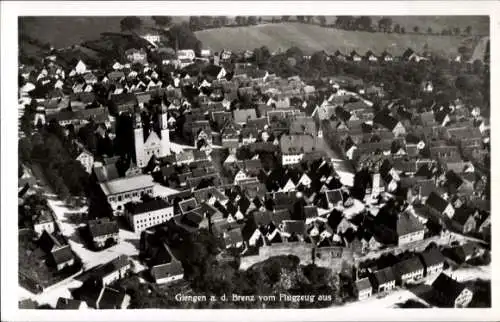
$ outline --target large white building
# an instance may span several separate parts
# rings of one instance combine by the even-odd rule
[[[172,218],[174,214],[173,206],[169,205],[166,201],[160,198],[156,198],[151,200],[135,203],[129,203],[125,205],[125,215],[133,231],[138,232],[142,231],[150,227],[158,225],[166,222]]]
[[[136,114],[134,125],[134,142],[136,162],[137,166],[141,168],[146,167],[152,156],[159,158],[167,156],[171,154],[170,148],[169,131],[168,122],[167,107],[163,104],[159,118],[159,133],[152,129],[147,135],[146,141],[144,138],[144,130],[142,126],[142,120],[139,113]]]
[[[111,206],[116,215],[123,214],[123,206],[127,203],[133,201],[139,201],[142,196],[146,194],[152,196],[154,184],[152,176],[147,175],[138,175],[136,176],[120,178],[100,183],[100,186],[108,202]]]

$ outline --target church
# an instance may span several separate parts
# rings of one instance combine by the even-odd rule
[[[153,126],[149,126],[147,130],[144,130],[140,113],[136,112],[134,124],[134,142],[136,163],[139,168],[143,168],[147,166],[153,155],[157,158],[161,158],[171,154],[170,147],[170,143],[168,123],[167,107],[162,104],[161,111],[158,116],[158,128],[156,131]]]

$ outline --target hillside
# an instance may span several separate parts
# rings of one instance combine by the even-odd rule
[[[400,54],[409,47],[422,52],[426,43],[429,51],[442,55],[453,56],[457,54],[457,50],[461,45],[464,39],[460,37],[433,35],[382,33],[375,33],[356,31],[348,31],[298,23],[278,23],[244,27],[222,28],[199,31],[195,35],[202,41],[204,46],[216,51],[226,48],[236,50],[252,49],[262,46],[267,46],[272,52],[280,49],[285,50],[293,46],[298,46],[305,52],[310,53],[320,50],[325,50],[332,53],[337,49],[345,53],[355,50],[364,54],[368,49],[380,54],[384,49],[393,54]]]
[[[472,35],[485,35],[489,34],[489,16],[388,16],[393,20],[393,25],[398,24],[408,32],[413,31],[414,26],[418,26],[421,31],[426,32],[430,26],[434,33],[440,33],[444,28],[451,29],[456,27],[463,31],[468,26],[472,26]],[[325,16],[327,24],[334,24],[338,16]],[[377,24],[382,17],[380,16],[370,16],[373,24]],[[279,20],[282,16],[262,16],[263,20],[270,21],[273,17]],[[295,21],[297,17],[293,16],[290,16],[290,21]]]

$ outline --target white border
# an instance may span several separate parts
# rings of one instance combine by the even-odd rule
[[[239,310],[128,310],[71,312],[67,311],[17,310],[17,281],[17,176],[17,95],[17,17],[29,15],[55,16],[60,15],[75,16],[98,15],[105,16],[120,15],[226,15],[230,16],[241,15],[340,15],[490,15],[491,58],[495,67],[500,52],[498,39],[499,25],[499,3],[492,1],[391,1],[380,2],[370,1],[336,2],[306,1],[298,2],[272,1],[244,2],[240,1],[154,2],[141,1],[113,2],[54,1],[10,2],[1,1],[1,8],[1,108],[1,251],[2,320],[15,321],[19,320],[62,321],[97,320],[123,321],[144,320],[158,321],[165,320],[217,320],[226,321],[247,319],[300,321],[305,320],[389,320],[393,321],[414,320],[500,320],[499,279],[493,268],[492,288],[492,309],[380,309],[357,311],[345,308],[338,308],[315,310],[254,310],[247,312]],[[499,134],[494,125],[498,122],[496,108],[500,103],[495,86],[500,84],[499,69],[492,67],[491,106],[492,142],[496,142]],[[497,190],[500,174],[498,168],[492,167],[492,192]],[[491,165],[500,160],[498,149],[493,148]],[[497,257],[498,249],[494,247],[492,256],[494,268],[500,264]],[[498,205],[494,197],[497,193],[492,193],[492,213],[496,213]],[[500,232],[494,224],[493,244],[497,244],[500,239],[495,232]]]

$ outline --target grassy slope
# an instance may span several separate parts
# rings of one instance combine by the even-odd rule
[[[228,48],[235,50],[253,49],[264,45],[273,51],[280,48],[285,50],[292,46],[297,46],[310,53],[319,50],[334,51],[338,49],[347,53],[354,49],[361,53],[365,53],[368,49],[378,53],[386,50],[394,54],[399,54],[409,47],[421,52],[425,45],[428,45],[429,50],[440,54],[455,55],[463,40],[459,37],[410,34],[403,35],[339,30],[310,25],[294,23],[282,23],[246,27],[224,28],[200,31],[195,34],[203,42],[204,46],[217,50]]]

